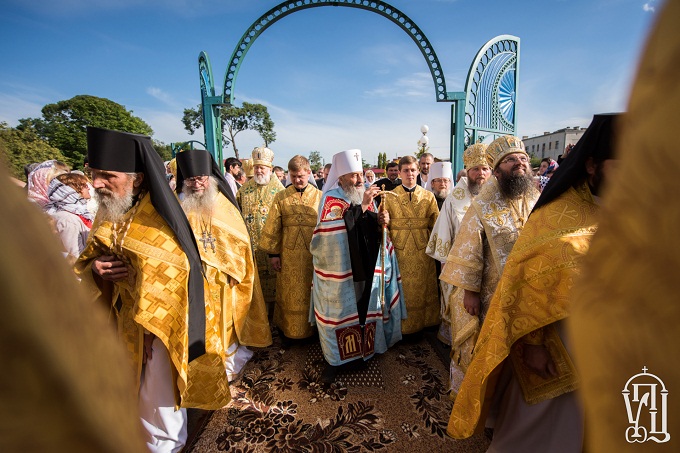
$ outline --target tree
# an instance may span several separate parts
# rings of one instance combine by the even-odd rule
[[[160,141],[154,139],[152,142],[154,148],[159,155],[163,161],[168,161],[172,159],[172,149],[170,145]]]
[[[24,131],[33,129],[38,136],[46,141],[52,146],[61,150],[70,165],[75,168],[81,168],[87,152],[87,144],[86,127],[91,126],[147,135],[152,135],[153,131],[149,125],[140,118],[135,116],[123,106],[108,99],[87,95],[79,95],[70,99],[47,105],[42,108],[42,118],[35,118],[20,119],[18,129]]]
[[[23,131],[9,127],[6,122],[0,122],[0,153],[12,176],[23,181],[26,181],[24,170],[24,166],[28,164],[43,162],[49,160],[54,159],[66,162],[66,157],[62,154],[60,150],[51,146],[46,142],[42,140],[31,130],[27,131]]]
[[[238,159],[239,155],[235,140],[238,133],[247,130],[254,130],[259,134],[266,146],[275,141],[276,137],[274,130],[274,123],[269,114],[265,105],[243,102],[242,106],[238,107],[233,105],[223,106],[220,110],[222,125],[222,129],[223,147],[231,144],[236,158]],[[196,109],[185,109],[182,121],[186,130],[192,135],[204,124],[202,110],[202,106],[198,105]]]
[[[309,159],[311,170],[315,173],[320,169],[321,169],[323,165],[323,161],[320,152],[316,151],[311,151],[309,155]]]

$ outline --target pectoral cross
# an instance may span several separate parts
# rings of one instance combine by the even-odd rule
[[[200,240],[198,241],[202,242],[205,251],[207,252],[208,248],[209,243],[213,252],[214,254],[216,250],[216,248],[215,244],[216,240],[212,235],[211,233],[204,231]]]

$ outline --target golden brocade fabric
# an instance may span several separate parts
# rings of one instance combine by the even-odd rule
[[[418,332],[426,327],[440,324],[440,305],[437,286],[437,278],[434,260],[426,254],[428,241],[439,212],[434,194],[417,185],[413,193],[407,193],[401,185],[393,190],[397,197],[387,197],[385,203],[390,216],[389,231],[394,246],[401,275],[407,314],[407,318],[402,321],[402,333],[406,334]]]
[[[276,287],[276,273],[271,266],[267,254],[259,248],[260,235],[264,227],[275,195],[285,188],[274,174],[267,185],[258,185],[253,178],[247,182],[238,190],[236,197],[249,234],[254,255],[256,260],[262,292],[267,303],[274,302]]]
[[[616,172],[605,181],[600,225],[584,262],[582,276],[574,286],[571,311],[568,323],[572,351],[582,377],[581,393],[586,413],[586,442],[583,451],[628,453],[649,452],[675,452],[679,451],[680,421],[680,369],[677,358],[680,341],[680,307],[678,292],[678,278],[680,266],[680,208],[677,196],[680,191],[678,138],[676,134],[680,101],[680,66],[677,59],[680,54],[680,0],[668,0],[656,13],[656,24],[646,44],[625,114],[617,122]],[[640,395],[656,397],[655,411],[648,405],[631,403],[629,413],[622,392],[628,380],[644,370],[657,377],[668,391],[666,404],[661,404],[660,395],[643,390]],[[636,441],[628,436],[635,433],[633,420],[638,421],[641,435]],[[651,433],[654,421],[657,433]]]
[[[105,282],[101,289],[96,283],[90,266],[93,260],[103,255],[112,255],[113,230],[111,222],[95,219],[86,247],[75,264],[76,272],[82,280],[81,284],[92,298],[101,300],[113,310],[119,296],[122,303],[117,312],[119,334],[127,347],[138,385],[141,375],[144,328],[158,337],[168,350],[177,378],[178,403],[183,407],[218,408],[228,403],[230,399],[228,384],[223,362],[223,347],[214,323],[206,322],[206,354],[188,364],[188,310],[187,293],[189,270],[188,261],[171,229],[151,204],[150,195],[145,194],[136,208],[131,209],[121,223],[129,226],[127,232],[119,231],[117,236],[122,239],[122,260],[128,263],[129,279],[114,283]],[[206,320],[218,319],[211,307],[206,306]]]
[[[467,183],[467,177],[462,177],[456,185],[445,201],[432,231],[426,252],[429,256],[445,264],[456,235],[460,230],[460,224],[471,203],[472,199]],[[448,345],[452,344],[451,325],[451,297],[456,287],[440,279],[441,297],[441,325],[438,338]]]
[[[442,281],[456,287],[449,299],[449,308],[451,324],[452,352],[452,367],[451,372],[453,391],[453,397],[470,362],[480,326],[484,321],[489,303],[498,283],[505,262],[524,224],[524,220],[539,197],[539,192],[533,188],[528,196],[515,201],[517,209],[511,209],[507,200],[503,197],[495,177],[491,177],[482,187],[479,194],[474,198],[464,216],[440,276]],[[464,309],[463,302],[464,289],[480,293],[480,316],[472,316]],[[524,218],[518,218],[517,212],[524,214]]]
[[[219,194],[216,199],[211,220],[201,218],[195,213],[188,213],[188,218],[197,240],[206,278],[204,284],[207,303],[211,304],[217,316],[216,322],[226,351],[235,342],[244,346],[264,347],[269,346],[272,342],[266,308],[261,292],[254,289],[256,272],[248,232],[237,208],[223,195]],[[207,222],[215,241],[215,252],[209,244],[205,248],[200,239]]]
[[[488,406],[493,396],[496,376],[504,360],[510,355],[526,401],[530,404],[552,398],[575,389],[578,384],[578,377],[553,324],[569,315],[571,289],[580,271],[581,260],[588,250],[591,238],[596,231],[598,209],[585,183],[577,189],[572,188],[556,199],[532,214],[509,256],[500,281],[492,299],[476,345],[474,355],[454,404],[447,431],[454,438],[467,438],[483,426]],[[557,378],[542,379],[524,367],[517,348],[520,338],[528,334],[544,338],[543,343],[549,350],[558,371]]]
[[[0,167],[0,190],[3,194],[3,215],[0,219],[0,270],[3,280],[2,313],[0,320],[0,358],[3,368],[0,379],[0,452],[42,452],[67,451],[73,453],[141,453],[148,452],[142,434],[135,383],[128,366],[127,355],[111,323],[107,321],[107,310],[92,301],[81,289],[61,251],[61,243],[50,229],[47,215],[33,203],[27,200],[25,191],[14,184],[4,168]]]
[[[280,255],[282,268],[277,277],[276,298],[273,321],[275,325],[281,329],[287,338],[300,339],[310,337],[316,329],[309,322],[310,301],[313,270],[312,256],[309,249],[313,232],[317,222],[318,210],[322,192],[309,184],[304,192],[299,194],[293,185],[276,194],[260,239],[259,248],[263,252]]]

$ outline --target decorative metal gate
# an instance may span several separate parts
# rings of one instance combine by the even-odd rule
[[[452,102],[450,155],[456,172],[462,168],[462,153],[466,145],[475,141],[479,131],[497,133],[513,133],[515,129],[515,110],[514,105],[518,71],[519,39],[506,35],[496,38],[485,45],[477,56],[468,76],[468,83],[465,92],[447,92],[444,74],[434,49],[422,30],[403,12],[383,1],[359,0],[288,0],[267,11],[248,28],[233,51],[224,79],[222,95],[215,95],[214,80],[208,56],[204,51],[199,54],[199,69],[202,107],[206,148],[211,152],[222,168],[223,163],[220,106],[233,104],[236,76],[246,54],[257,38],[271,25],[294,12],[316,7],[333,6],[358,8],[378,14],[386,18],[404,30],[417,45],[429,68],[435,88],[435,98],[437,102]],[[504,55],[514,52],[514,59],[509,59]],[[488,56],[486,48],[493,47]],[[489,82],[494,73],[497,77]]]

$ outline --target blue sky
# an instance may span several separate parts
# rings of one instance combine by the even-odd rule
[[[0,30],[2,65],[0,69],[0,120],[15,126],[19,118],[40,117],[40,109],[46,104],[85,94],[108,98],[125,106],[152,126],[156,139],[167,143],[192,139],[203,141],[202,132],[190,137],[181,124],[182,110],[200,103],[197,61],[200,50],[208,53],[220,94],[228,59],[245,30],[261,15],[280,2],[274,0],[3,0]],[[378,152],[386,152],[389,158],[416,152],[421,124],[429,125],[430,151],[440,157],[449,157],[450,103],[437,103],[429,69],[415,43],[401,28],[377,14],[352,8],[324,6],[293,13],[272,25],[256,39],[243,61],[236,80],[235,103],[256,102],[268,105],[278,138],[270,146],[276,153],[275,163],[285,167],[289,157],[318,149],[328,162],[334,152],[360,147],[367,162],[375,163]],[[442,65],[448,91],[462,91],[471,62],[481,45],[499,34],[511,34],[521,38],[520,78],[517,103],[518,135],[531,136],[569,126],[587,126],[594,113],[623,111],[647,35],[660,9],[662,0],[546,0],[540,1],[453,0],[387,0],[417,23],[433,46]],[[257,133],[243,132],[236,137],[242,158],[262,142]]]

